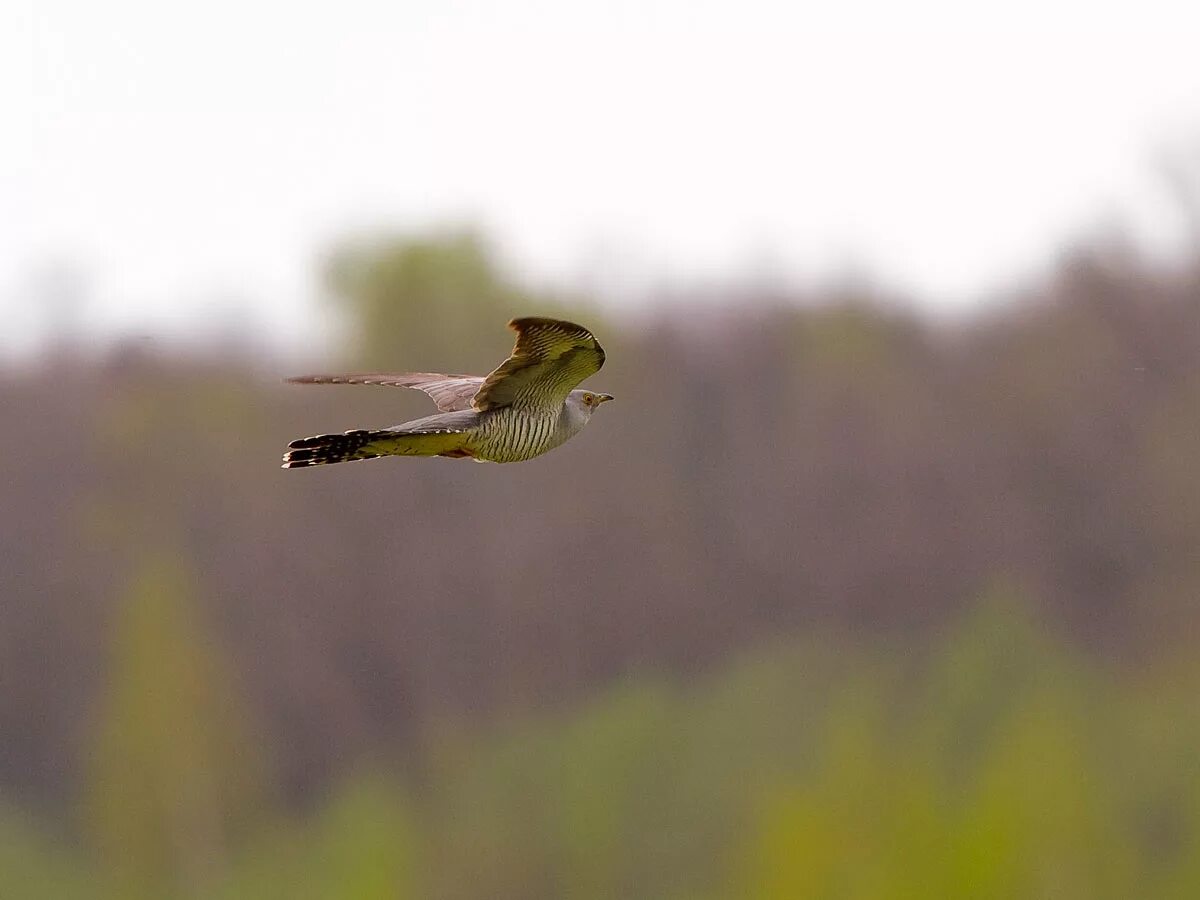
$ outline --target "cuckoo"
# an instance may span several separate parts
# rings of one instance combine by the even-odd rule
[[[577,324],[548,318],[527,317],[512,320],[508,326],[518,334],[511,356],[486,377],[428,373],[313,375],[287,379],[297,384],[360,384],[405,387],[423,391],[432,398],[441,412],[388,428],[319,435],[292,441],[283,460],[283,468],[305,467],[391,456],[450,457],[503,463],[529,460],[557,447],[581,431],[600,404],[613,399],[612,395],[577,389],[578,384],[601,369],[606,354],[591,332]]]

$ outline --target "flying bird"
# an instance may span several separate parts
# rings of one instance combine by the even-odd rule
[[[578,384],[601,369],[606,353],[589,330],[574,323],[547,318],[527,317],[512,320],[508,326],[518,334],[511,356],[486,377],[426,373],[314,375],[287,379],[297,384],[363,384],[413,388],[429,394],[441,412],[388,428],[319,435],[292,441],[282,462],[285,469],[394,456],[414,456],[464,458],[502,463],[525,461],[550,451],[580,432],[600,405],[614,398],[609,394],[576,389]]]

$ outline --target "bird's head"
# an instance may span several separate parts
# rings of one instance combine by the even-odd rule
[[[585,422],[595,410],[603,403],[614,399],[612,395],[578,389],[571,392],[567,402],[576,412],[581,413]]]

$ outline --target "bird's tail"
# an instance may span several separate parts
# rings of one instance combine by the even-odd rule
[[[461,432],[444,430],[430,431],[402,431],[394,429],[379,430],[354,430],[339,434],[328,434],[299,439],[291,442],[282,464],[283,468],[308,467],[350,461],[366,460],[389,455],[462,457],[472,455],[464,446],[466,435]]]

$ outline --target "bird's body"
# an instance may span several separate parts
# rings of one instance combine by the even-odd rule
[[[499,462],[511,462],[528,460],[556,448],[579,432],[588,420],[579,414],[570,398],[558,410],[536,407],[508,406],[478,414],[481,421],[470,448],[476,458]]]
[[[519,335],[512,355],[487,377],[425,373],[308,376],[289,380],[300,383],[389,385],[421,389],[431,396],[443,412],[385,429],[352,431],[293,440],[282,464],[286,469],[389,456],[436,456],[496,462],[516,462],[529,460],[561,445],[583,429],[595,408],[612,396],[575,389],[575,385],[604,365],[604,351],[589,331],[572,323],[550,319],[530,318],[515,320],[509,324]]]

